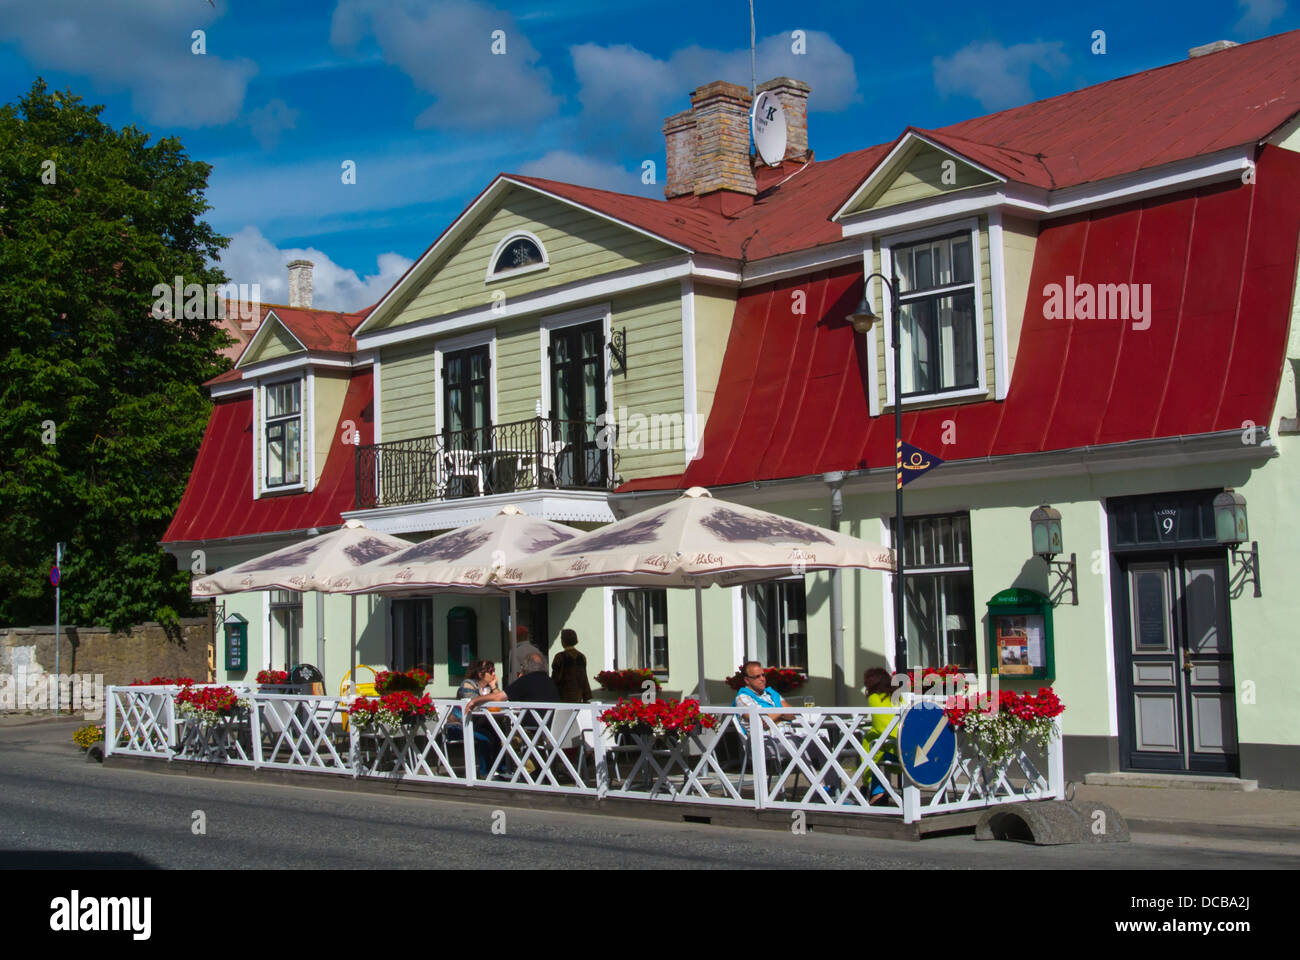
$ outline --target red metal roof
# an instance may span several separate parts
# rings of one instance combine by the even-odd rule
[[[934,130],[909,128],[1010,179],[1050,190],[1096,181],[1263,140],[1300,110],[1300,31],[1293,31]],[[751,261],[842,240],[841,228],[830,220],[897,141],[805,165],[788,161],[773,171],[759,167],[757,197],[727,196],[725,204],[715,195],[662,201],[517,175],[509,178],[539,187],[703,253]]]
[[[351,353],[358,347],[351,333],[368,314],[371,307],[356,313],[349,313],[285,307],[276,307],[273,312],[308,350],[320,352]]]
[[[355,506],[355,479],[354,448],[337,442],[330,444],[321,479],[313,491],[252,499],[252,397],[244,396],[216,401],[185,494],[163,539],[163,543],[217,539],[341,524],[341,512]],[[373,443],[372,373],[369,369],[352,375],[338,423],[351,419],[360,433],[360,444]],[[335,429],[333,436],[341,436],[341,429]]]
[[[950,461],[1236,429],[1246,421],[1268,424],[1279,389],[1295,281],[1295,254],[1300,227],[1300,154],[1267,146],[1258,160],[1256,185],[1220,185],[1044,223],[1038,239],[1014,370],[1005,402],[986,401],[904,413],[903,438]],[[893,462],[893,416],[868,416],[865,342],[844,321],[862,293],[861,269],[846,267],[745,292],[738,304],[700,454],[680,477],[630,482],[619,490],[719,485],[887,465]],[[1071,275],[1080,283],[1150,283],[1152,305],[1149,329],[1135,331],[1130,320],[1046,319],[1044,288]],[[807,315],[791,315],[792,290],[807,291]],[[956,421],[956,443],[942,443],[946,420]]]

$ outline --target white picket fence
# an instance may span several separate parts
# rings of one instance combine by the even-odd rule
[[[700,713],[715,718],[715,725],[678,741],[615,735],[598,718],[608,704],[491,704],[474,712],[471,726],[461,724],[458,700],[435,700],[436,714],[413,728],[364,730],[347,721],[348,697],[264,694],[248,686],[229,684],[250,706],[241,716],[219,726],[204,726],[177,717],[173,701],[179,687],[109,687],[104,754],[200,762],[455,784],[474,789],[507,788],[614,799],[629,798],[768,809],[838,812],[898,818],[910,823],[926,816],[1002,804],[1065,797],[1060,732],[1048,751],[1045,774],[1022,752],[1003,770],[987,770],[973,756],[959,755],[949,775],[937,789],[923,791],[911,785],[882,754],[904,708],[783,707],[774,711],[702,705]],[[868,802],[873,780],[885,789],[886,801],[873,806]],[[884,713],[894,717],[883,735],[873,728],[872,717]],[[777,724],[764,714],[793,714],[794,720]]]

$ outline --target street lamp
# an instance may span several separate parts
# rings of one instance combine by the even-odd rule
[[[903,579],[904,569],[901,428],[901,358],[900,301],[898,284],[877,271],[864,277],[863,295],[858,307],[846,317],[856,332],[866,334],[880,318],[875,313],[867,297],[867,286],[871,280],[878,278],[887,288],[890,294],[891,334],[894,362],[894,386],[893,409],[895,430],[896,506],[893,542],[895,551],[894,615],[896,654],[895,665],[906,662],[906,645],[903,618]]]

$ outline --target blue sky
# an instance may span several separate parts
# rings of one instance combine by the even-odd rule
[[[717,78],[749,83],[749,26],[746,0],[719,2],[533,0],[499,4],[461,0],[0,0],[0,102],[16,100],[37,76],[105,106],[106,122],[180,137],[193,158],[211,163],[209,221],[233,241],[222,262],[232,281],[262,283],[264,300],[281,302],[287,296],[284,263],[300,255],[316,261],[316,306],[352,310],[373,303],[498,171],[530,173],[624,192],[663,196],[663,117],[688,107],[691,88]],[[1189,47],[1220,39],[1247,41],[1300,27],[1300,3],[1277,0],[1098,2],[1066,6],[1042,2],[967,3],[942,0],[894,5],[810,0],[796,4],[755,0],[759,81],[785,73],[811,83],[809,139],[819,159],[892,140],[906,124],[935,127],[1182,59]],[[643,161],[655,161],[659,184],[641,184]],[[356,163],[356,184],[342,184],[342,163]],[[495,30],[504,31],[505,54],[491,53]],[[1092,53],[1096,30],[1105,31],[1106,54]],[[194,30],[204,30],[205,54],[194,54]],[[795,30],[805,33],[805,53],[792,52]]]

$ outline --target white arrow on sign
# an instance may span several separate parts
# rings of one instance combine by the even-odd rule
[[[947,724],[948,720],[945,712],[941,717],[939,723],[937,724],[924,744],[916,749],[914,760],[914,765],[918,766],[928,762],[928,752],[933,746]]]

